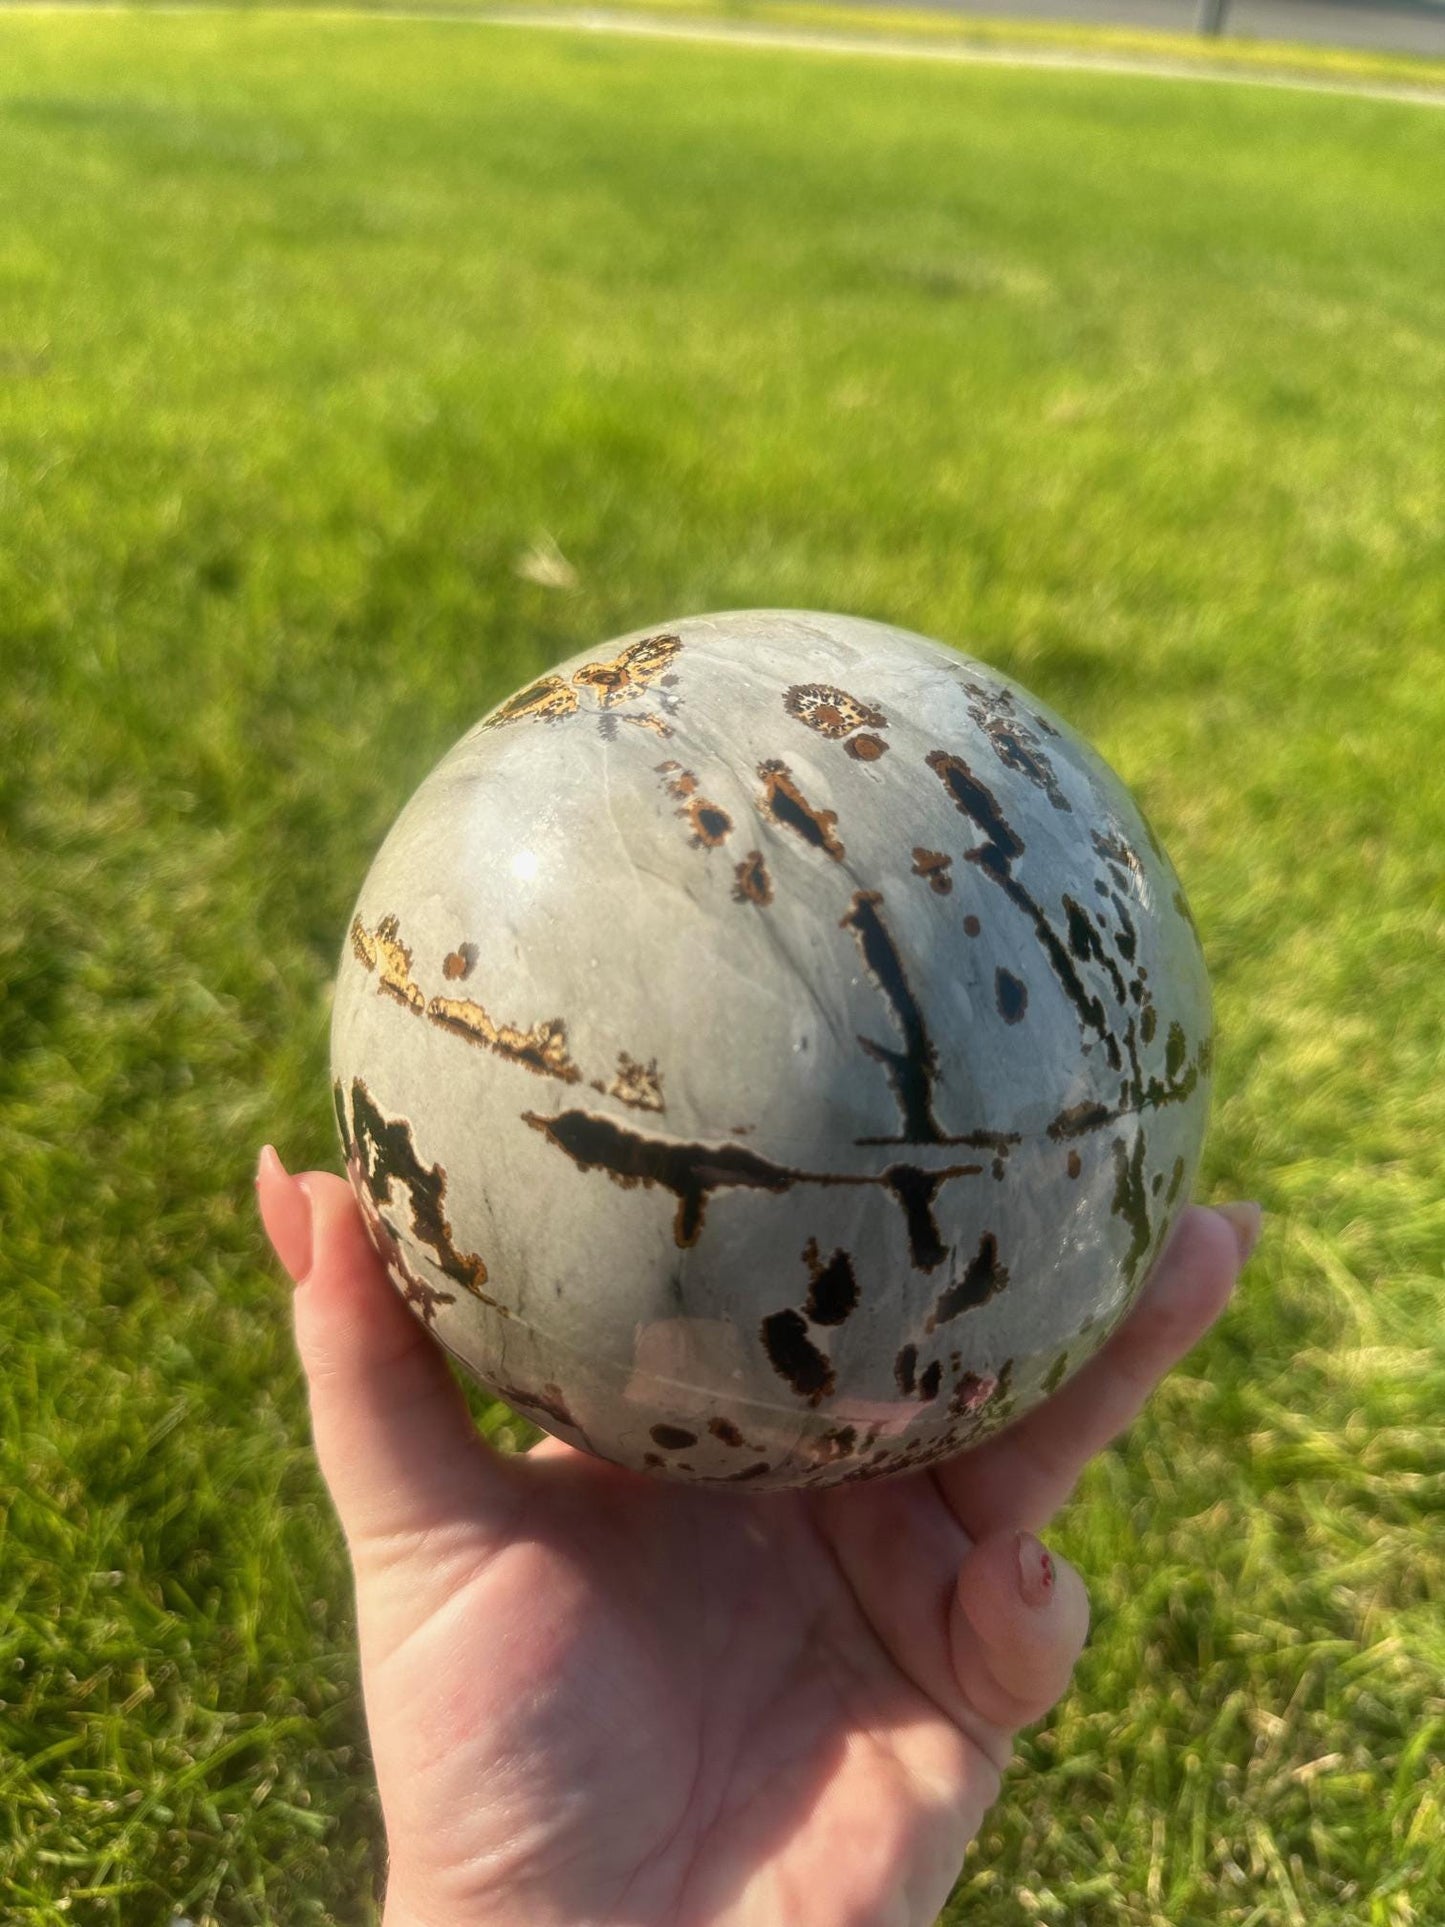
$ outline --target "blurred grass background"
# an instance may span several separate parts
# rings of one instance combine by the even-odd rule
[[[1202,1193],[1264,1200],[1267,1240],[1227,1321],[1092,1475],[1058,1539],[1093,1579],[1097,1627],[1073,1698],[1030,1739],[949,1911],[956,1921],[1401,1927],[1445,1920],[1445,1324],[1441,948],[1445,929],[1445,115],[1398,105],[1082,75],[946,69],[451,26],[258,15],[0,17],[0,1263],[0,1916],[6,1923],[373,1922],[383,1859],[357,1696],[347,1566],[310,1457],[285,1291],[253,1221],[250,1169],[266,1136],[296,1165],[334,1160],[325,1066],[329,983],[356,888],[391,816],[435,759],[486,707],[553,660],[628,628],[707,608],[781,604],[862,612],[948,638],[1018,676],[1085,730],[1134,786],[1185,878],[1216,978],[1219,1100]]]

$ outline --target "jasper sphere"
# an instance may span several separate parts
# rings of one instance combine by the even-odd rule
[[[571,1444],[648,1473],[766,1489],[890,1475],[961,1451],[1047,1396],[1097,1349],[1134,1300],[1190,1191],[1206,1123],[1211,1052],[1209,991],[1201,949],[1176,875],[1126,789],[1076,733],[1013,681],[940,643],[868,620],[755,610],[674,621],[575,656],[489,712],[435,767],[400,814],[367,876],[342,949],[332,1020],[333,1091],[349,1173],[392,1280],[440,1342],[516,1409]]]

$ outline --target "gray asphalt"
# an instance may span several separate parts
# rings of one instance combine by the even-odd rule
[[[1227,38],[1290,41],[1400,52],[1445,58],[1445,4],[1387,4],[1373,0],[1230,0],[1225,30]],[[1197,10],[1195,0],[924,0],[937,9],[961,15],[1046,21],[1051,19],[1188,32],[1193,28]],[[884,0],[885,4],[917,6],[920,0]]]

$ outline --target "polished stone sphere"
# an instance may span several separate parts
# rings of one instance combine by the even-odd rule
[[[1211,1046],[1208,978],[1175,872],[1124,787],[1080,737],[1015,683],[940,643],[868,620],[766,610],[683,619],[574,657],[492,710],[443,758],[402,811],[367,876],[342,949],[332,1031],[334,1097],[349,1173],[391,1278],[439,1342],[515,1409],[576,1446],[644,1472],[765,1489],[883,1476],[958,1453],[1043,1399],[1096,1350],[1133,1301],[1190,1191],[1207,1119]]]

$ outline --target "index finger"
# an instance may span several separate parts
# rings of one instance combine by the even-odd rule
[[[978,1448],[935,1468],[932,1476],[959,1523],[975,1540],[1011,1525],[1038,1531],[1069,1497],[1088,1461],[1130,1425],[1160,1380],[1193,1347],[1226,1308],[1239,1272],[1259,1235],[1259,1207],[1238,1204],[1218,1210],[1193,1205],[1184,1212],[1143,1293],[1122,1324],[1093,1359],[1051,1399]]]

